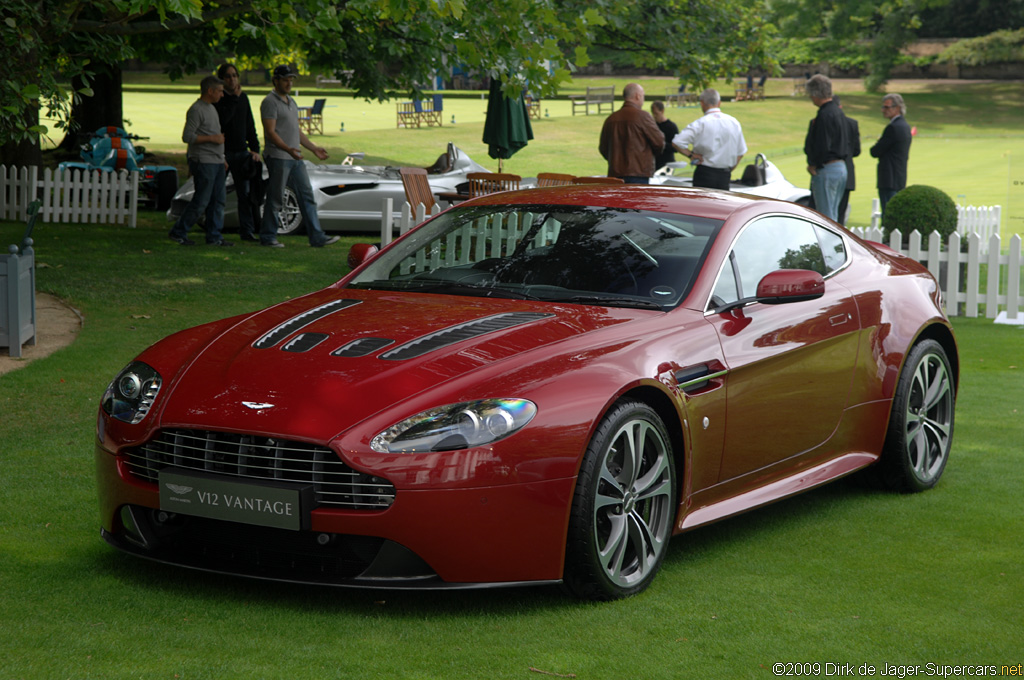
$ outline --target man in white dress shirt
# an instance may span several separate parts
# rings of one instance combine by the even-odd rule
[[[677,151],[697,162],[693,177],[693,186],[729,190],[732,170],[737,166],[747,150],[740,123],[733,117],[720,111],[720,95],[715,89],[707,89],[699,97],[704,115],[691,123],[671,141]]]

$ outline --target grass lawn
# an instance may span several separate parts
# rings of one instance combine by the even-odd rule
[[[325,285],[341,276],[349,239],[325,250],[306,248],[298,237],[285,250],[180,248],[166,239],[166,222],[148,212],[138,229],[99,225],[39,225],[36,232],[39,289],[62,297],[84,314],[84,329],[72,346],[0,378],[0,585],[3,595],[0,617],[0,678],[184,678],[357,678],[448,679],[573,677],[618,680],[625,678],[770,678],[776,662],[815,662],[824,663],[887,665],[1017,665],[1024,636],[1024,563],[1021,559],[1021,443],[1024,439],[1023,330],[979,320],[956,319],[963,368],[952,457],[942,481],[932,492],[905,496],[867,490],[850,481],[837,484],[676,538],[653,588],[637,597],[607,604],[579,603],[554,588],[436,593],[398,593],[336,590],[254,582],[161,566],[114,552],[99,538],[92,459],[97,403],[110,378],[142,348],[177,329],[261,307]],[[23,226],[0,222],[0,244],[17,242]],[[391,138],[422,134],[390,130]]]
[[[888,90],[903,92],[908,104],[908,120],[918,131],[910,153],[909,183],[937,186],[962,205],[1003,205],[1002,232],[1004,243],[1013,233],[1024,233],[1024,135],[1019,124],[1019,113],[1024,103],[1024,91],[1017,82],[893,81]],[[368,102],[347,96],[328,96],[325,112],[325,134],[314,138],[332,153],[328,162],[340,162],[349,151],[366,152],[368,162],[396,165],[430,165],[451,140],[481,164],[497,171],[497,161],[489,158],[481,137],[487,104],[481,91],[478,98],[446,97],[443,128],[395,129],[395,102]],[[816,111],[807,99],[793,96],[791,79],[769,79],[764,102],[725,102],[725,110],[742,121],[749,150],[747,162],[757,153],[765,153],[795,185],[809,185],[802,148],[807,123]],[[597,140],[605,115],[572,116],[570,101],[552,99],[541,101],[542,120],[533,122],[535,140],[503,165],[506,171],[530,177],[544,171],[578,174],[605,174],[607,167],[597,150]],[[179,142],[186,109],[198,95],[198,86],[193,84],[194,93],[126,92],[123,104],[130,132],[150,137],[143,145],[183,165],[184,146]],[[884,128],[879,96],[864,93],[861,80],[836,80],[835,89],[842,95],[845,112],[860,121],[863,153],[856,161],[859,188],[851,195],[851,225],[869,225],[875,189],[876,162],[868,151]],[[676,88],[671,78],[642,78],[650,101]],[[627,79],[580,78],[562,94],[581,91],[588,85],[615,85],[618,93]],[[669,115],[681,128],[701,114],[699,108],[669,108]],[[318,95],[312,84],[299,81],[298,105],[309,106]],[[247,88],[255,108],[269,87],[255,84]],[[734,87],[724,82],[717,85],[728,100]]]

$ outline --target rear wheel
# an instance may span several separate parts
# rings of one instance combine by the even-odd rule
[[[286,186],[284,190],[282,208],[278,214],[279,219],[278,224],[278,235],[287,235],[291,234],[302,233],[303,229],[303,218],[299,206],[297,197],[290,187]],[[265,200],[260,209],[261,218],[267,202]]]
[[[575,595],[589,599],[606,600],[632,595],[646,589],[661,566],[672,533],[675,505],[675,473],[671,445],[666,428],[657,413],[647,405],[632,400],[617,403],[601,422],[586,452],[574,495],[567,545],[565,583]]]
[[[877,467],[879,479],[885,487],[902,491],[915,492],[932,488],[942,475],[951,449],[954,421],[955,391],[949,362],[943,346],[933,340],[924,340],[913,347],[908,355],[895,392],[889,426],[882,455]]]

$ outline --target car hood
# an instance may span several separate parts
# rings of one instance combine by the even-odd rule
[[[162,426],[233,430],[326,442],[349,427],[389,407],[475,371],[491,371],[502,362],[514,360],[516,370],[552,355],[553,345],[663,312],[423,294],[331,289],[249,315],[207,344],[171,382],[160,417]],[[489,393],[485,390],[467,394],[445,393],[442,403],[488,396],[521,396]]]

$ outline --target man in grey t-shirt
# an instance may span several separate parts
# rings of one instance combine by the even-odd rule
[[[261,245],[272,247],[284,247],[277,239],[279,213],[283,205],[285,185],[289,186],[296,196],[311,246],[320,247],[339,241],[339,237],[335,236],[328,238],[322,229],[318,217],[315,199],[303,160],[300,146],[309,149],[322,161],[329,156],[324,148],[311,142],[299,126],[297,105],[290,95],[293,79],[298,76],[289,66],[284,65],[274,68],[272,80],[274,88],[261,103],[260,112],[265,134],[265,159],[269,174],[260,239]]]
[[[187,234],[189,229],[198,219],[205,211],[206,244],[229,247],[235,244],[223,240],[222,235],[224,209],[226,200],[225,177],[224,136],[221,131],[219,116],[214,106],[223,96],[223,81],[212,75],[201,80],[201,96],[187,111],[182,139],[188,146],[188,163],[194,186],[193,197],[170,231],[169,238],[182,245],[195,245]]]

